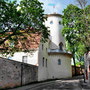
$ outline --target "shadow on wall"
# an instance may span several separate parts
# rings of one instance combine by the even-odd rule
[[[38,79],[38,67],[33,65],[23,63],[12,60],[7,59],[3,58],[0,57],[0,89],[11,88],[23,85],[28,84],[32,82],[36,82]]]

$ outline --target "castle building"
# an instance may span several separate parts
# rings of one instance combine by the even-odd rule
[[[38,81],[40,81],[50,79],[67,78],[72,77],[72,72],[71,61],[72,55],[71,53],[67,53],[65,50],[65,42],[64,38],[61,33],[61,31],[63,27],[61,24],[62,19],[62,15],[58,14],[48,14],[47,17],[48,17],[46,22],[45,20],[45,23],[46,27],[49,27],[50,33],[49,39],[48,41],[44,43],[40,42],[40,37],[41,39],[40,35],[35,36],[35,37],[38,42],[39,43],[33,43],[36,45],[32,46],[32,49],[36,50],[31,54],[32,53],[16,52],[13,57],[7,57],[10,59],[15,60],[17,61],[26,63],[38,66]]]

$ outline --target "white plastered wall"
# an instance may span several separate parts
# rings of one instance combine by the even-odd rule
[[[11,60],[13,60],[17,61],[22,62],[22,58],[23,56],[27,56],[27,62],[26,63],[38,66],[38,48],[37,50],[32,52],[33,53],[29,52],[27,53],[22,52],[18,52],[14,53],[14,55],[13,56],[9,56],[9,55],[6,57],[2,56],[2,57],[7,58]]]
[[[57,16],[51,16],[49,17],[48,17],[46,22],[45,23],[46,27],[49,27],[50,33],[50,42],[47,42],[43,44],[43,48],[44,47],[42,51],[42,43],[40,43],[39,52],[39,62],[38,77],[38,81],[40,81],[48,79],[53,79],[53,75],[55,79],[56,78],[61,78],[72,77],[72,73],[71,62],[71,58],[67,56],[66,57],[63,55],[48,55],[48,52],[46,51],[46,47],[48,51],[48,49],[59,49],[59,45],[61,41],[65,47],[65,45],[64,38],[61,33],[61,31],[63,27],[63,26],[59,24],[59,20],[60,22],[62,21],[61,17]],[[46,62],[46,58],[48,62],[47,63],[47,68],[45,65],[44,67],[42,66],[43,57],[44,57]],[[61,65],[58,65],[58,61],[59,57],[61,59],[62,63]],[[53,24],[50,24],[50,21],[53,21]]]
[[[65,47],[65,45],[64,38],[61,33],[61,31],[63,27],[60,23],[59,25],[59,20],[61,23],[62,19],[63,18],[56,16],[51,16],[49,17],[48,17],[47,21],[45,23],[46,27],[49,27],[50,33],[50,38],[51,42],[50,49],[58,49],[59,47],[60,42],[62,42]],[[51,21],[53,21],[53,24],[50,24]]]
[[[49,79],[60,78],[68,78],[72,77],[72,73],[71,60],[71,56],[70,56],[63,54],[58,54],[48,55],[48,52],[46,51],[46,47],[48,51],[49,42],[47,42],[43,44],[43,51],[42,48],[42,43],[40,44],[39,51],[39,60],[38,75],[38,81],[41,81]],[[58,65],[58,59],[61,59],[61,65]],[[43,56],[45,58],[44,61],[45,60],[44,64],[44,68],[43,66]],[[47,60],[47,68],[46,65],[46,58]]]
[[[41,43],[40,42],[39,51],[39,61],[38,74],[38,81],[41,81],[49,79],[48,78],[48,59],[49,61],[48,54],[48,42],[45,43]],[[43,56],[44,58],[44,67],[43,64]],[[47,68],[46,65],[46,58],[47,60]],[[43,50],[42,48],[42,44],[43,44]],[[46,50],[46,48],[47,48],[47,49]]]
[[[48,63],[49,64],[48,68],[49,72],[49,77],[50,79],[57,78],[67,78],[72,77],[72,72],[71,61],[71,57],[69,57],[65,55],[59,55],[61,54],[57,55],[50,55],[49,57],[50,59]],[[62,60],[61,61],[61,65],[58,65],[58,59]]]

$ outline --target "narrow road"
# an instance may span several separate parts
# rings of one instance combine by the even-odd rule
[[[63,79],[51,81],[39,83],[28,85],[16,88],[12,89],[7,89],[10,90],[90,90],[90,87],[86,87],[85,85],[82,85],[83,80],[82,76],[78,76],[80,77],[76,77],[69,79]]]

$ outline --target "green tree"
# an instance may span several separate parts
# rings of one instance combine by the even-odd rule
[[[63,31],[62,29],[62,34],[64,35],[67,42],[68,51],[69,49],[72,53],[74,62],[74,66],[76,67],[75,58],[75,53],[76,53],[80,56],[89,50],[90,44],[90,19],[89,21],[90,17],[90,10],[89,12],[90,8],[90,5],[89,5],[83,9],[80,8],[74,5],[70,4],[70,6],[69,4],[65,10],[64,8],[63,14],[64,12],[62,23],[64,26]],[[76,69],[75,67],[75,71],[76,73]],[[80,51],[82,52],[79,52]]]
[[[42,37],[42,40],[46,41],[48,37],[49,33],[49,31],[48,31],[46,26],[45,28],[44,22],[46,19],[46,18],[44,14],[44,10],[42,8],[42,3],[41,3],[37,0],[21,0],[20,4],[17,4],[17,0],[0,0],[0,47],[5,47],[0,49],[2,50],[0,50],[0,51],[4,53],[16,52],[17,51],[22,51],[22,49],[19,49],[19,47],[16,49],[15,45],[19,44],[18,43],[18,37],[24,37],[21,39],[25,41],[27,39],[27,35],[30,35],[32,33],[37,33],[35,32],[41,33]],[[5,43],[7,40],[9,44],[9,45],[7,44],[6,46]]]

